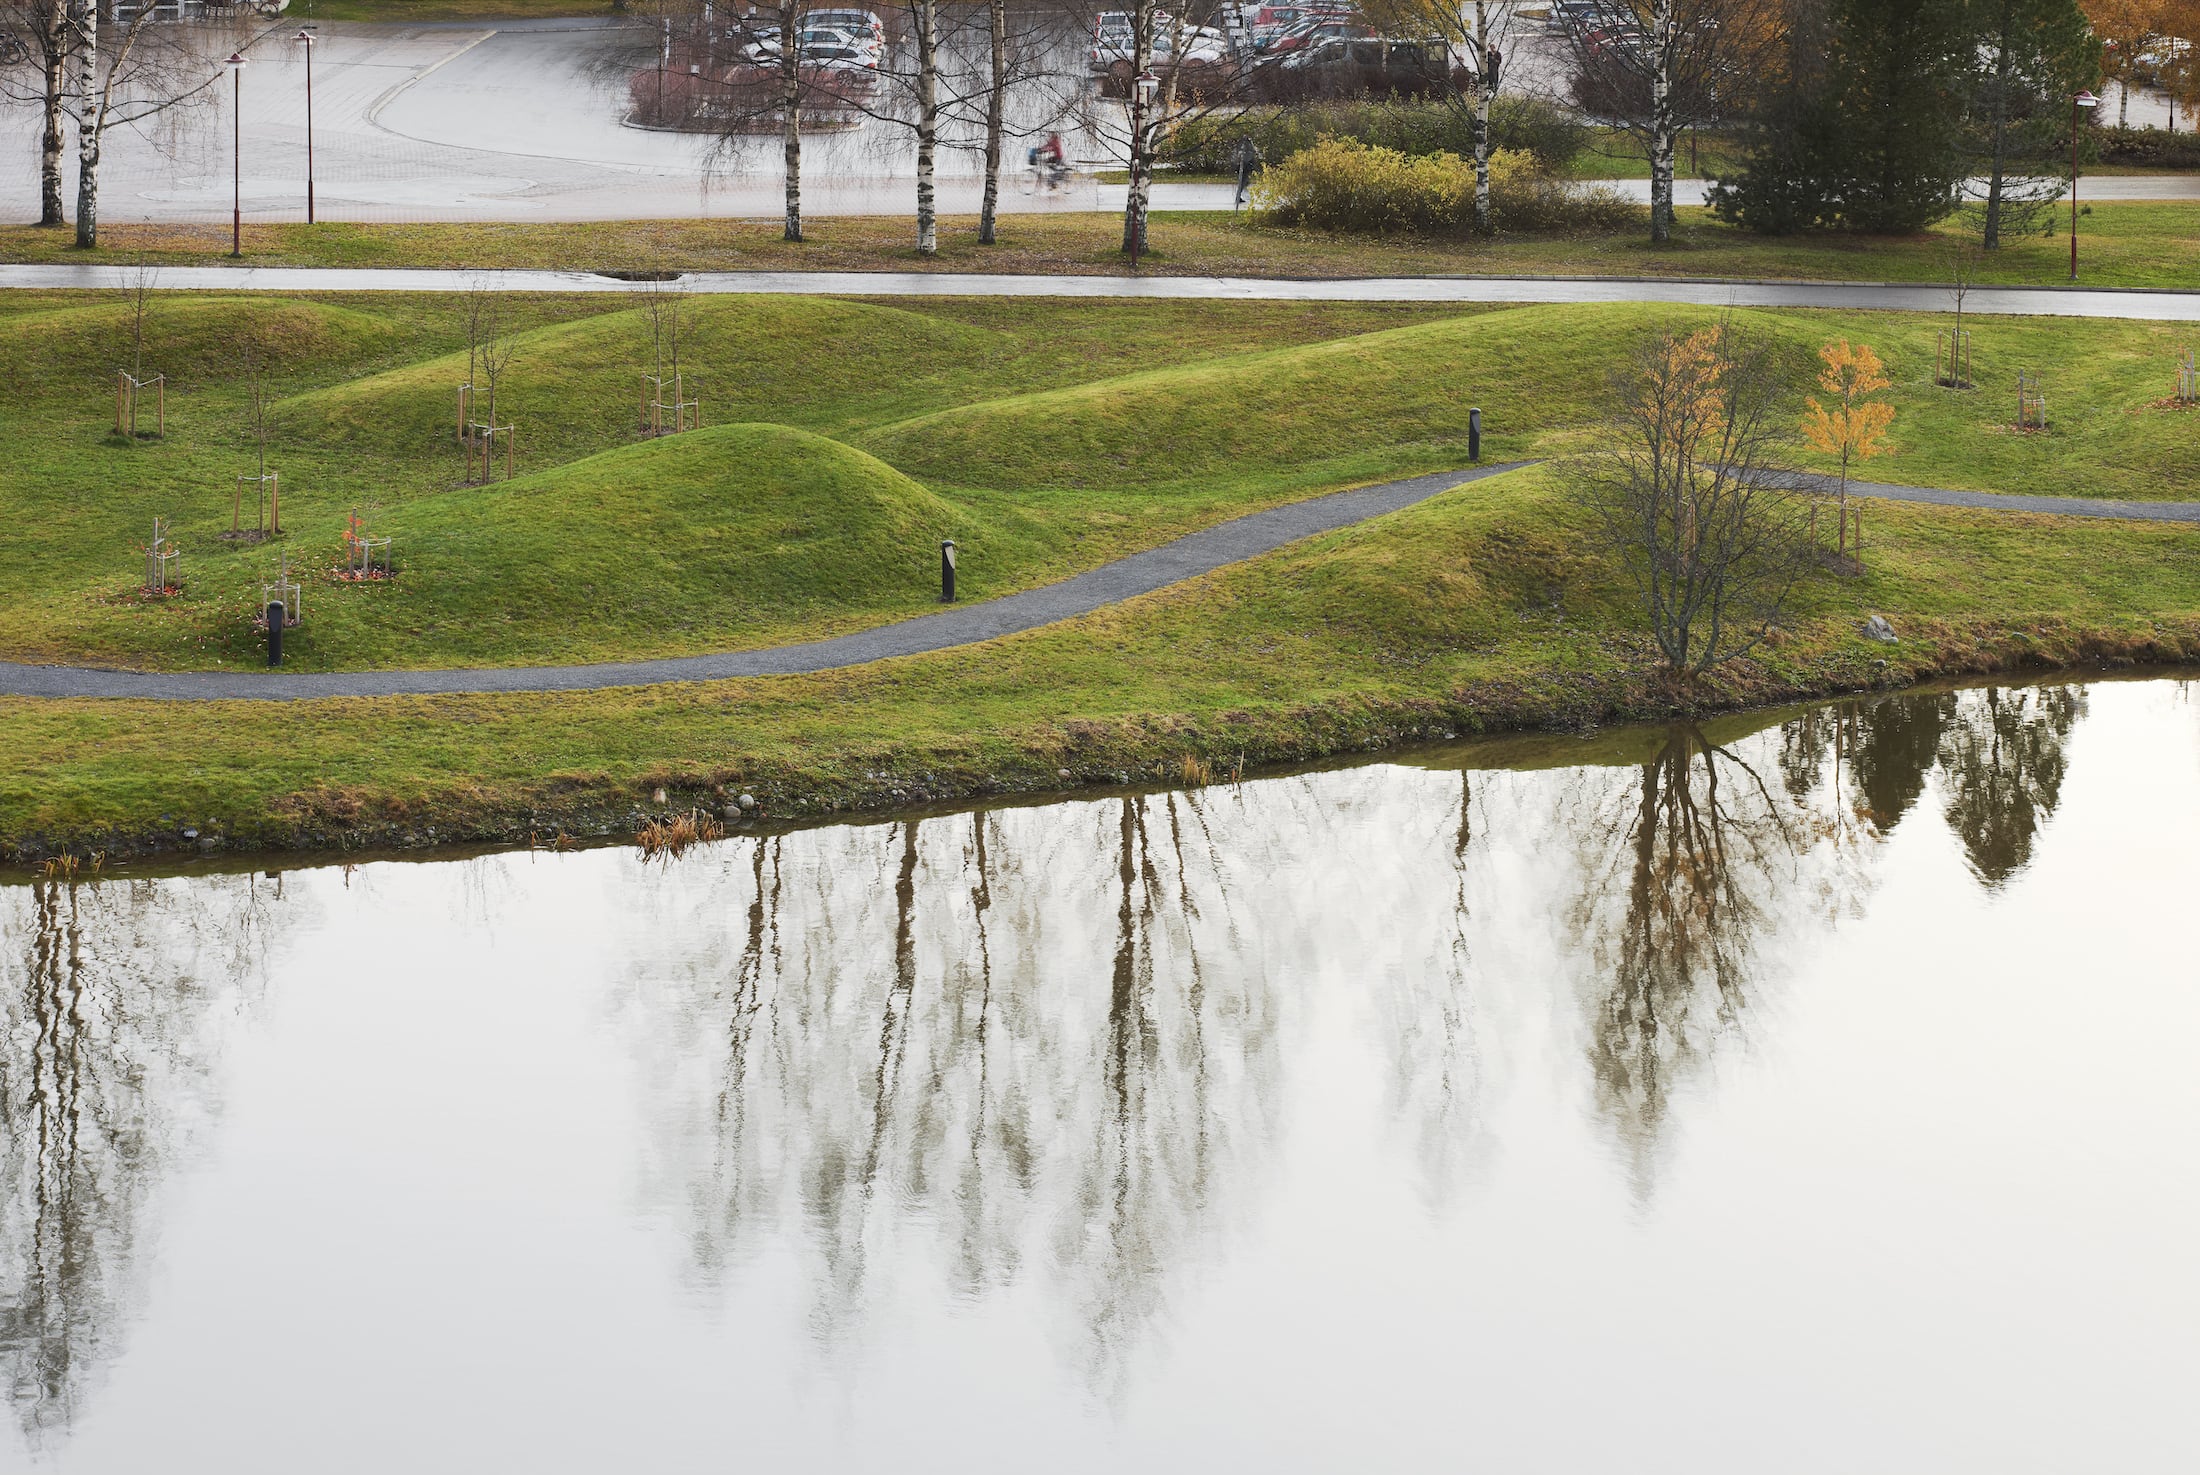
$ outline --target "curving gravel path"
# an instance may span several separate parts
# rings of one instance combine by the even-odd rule
[[[0,696],[181,700],[228,699],[289,700],[334,697],[561,691],[816,672],[961,646],[1041,627],[1162,589],[1315,535],[1409,507],[1455,487],[1536,463],[1516,462],[1438,473],[1334,493],[1253,513],[1107,564],[1064,581],[981,603],[960,605],[841,637],[762,649],[629,662],[569,666],[309,673],[250,670],[156,673],[0,662]],[[1923,488],[1851,480],[1851,495],[1906,503],[2094,518],[2200,523],[2200,502],[2130,502]],[[1831,490],[1833,478],[1802,475],[1798,481]]]
[[[1292,542],[1408,507],[1452,488],[1533,463],[1519,462],[1438,473],[1319,496],[1233,519],[1063,581],[985,602],[956,606],[845,636],[764,649],[630,662],[570,666],[308,673],[257,670],[151,673],[0,662],[0,695],[34,697],[286,700],[333,697],[587,690],[643,684],[817,672],[979,642],[1068,619],[1270,552]]]
[[[2124,520],[2200,523],[2200,502],[2106,500],[1914,487],[1852,480],[1848,483],[1850,495],[1901,502],[1976,509]],[[1823,491],[1834,491],[1838,480],[1829,476],[1800,475],[1795,480]]]

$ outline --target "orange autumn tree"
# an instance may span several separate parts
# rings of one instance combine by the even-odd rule
[[[1848,550],[1849,508],[1846,495],[1850,466],[1886,452],[1885,435],[1896,413],[1893,405],[1867,397],[1891,387],[1880,359],[1868,345],[1851,346],[1845,339],[1822,346],[1819,354],[1825,365],[1818,378],[1820,388],[1833,402],[1831,409],[1811,398],[1803,429],[1810,444],[1822,453],[1840,458],[1840,474],[1838,498],[1839,552],[1845,556]]]
[[[2118,127],[2129,127],[2129,94],[2140,55],[2159,45],[2163,39],[2168,7],[2164,0],[2082,0],[2082,8],[2095,34],[2106,44],[2103,60],[2104,77],[2119,83]]]

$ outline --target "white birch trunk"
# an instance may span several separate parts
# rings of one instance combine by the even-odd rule
[[[996,244],[996,222],[1002,161],[1007,79],[1006,28],[1006,0],[989,0],[990,75],[986,117],[985,172],[979,231],[980,245]]]
[[[1651,177],[1651,233],[1654,244],[1670,240],[1674,217],[1674,161],[1677,139],[1673,103],[1673,72],[1678,44],[1676,0],[1654,0],[1652,11],[1653,70],[1651,132],[1649,158]]]
[[[43,86],[41,106],[40,226],[58,226],[66,223],[63,188],[65,136],[67,38],[68,15],[65,0],[45,0],[37,19],[41,31]]]
[[[1139,83],[1152,65],[1155,0],[1137,0],[1133,13],[1134,29],[1132,67],[1128,98],[1129,168],[1122,248],[1135,258],[1145,250],[1150,196],[1150,124],[1147,103]]]
[[[97,245],[97,193],[104,106],[103,91],[97,86],[99,65],[98,34],[99,15],[96,0],[73,0],[70,19],[77,36],[78,162],[77,216],[75,242],[82,249]]]
[[[916,202],[917,250],[920,255],[931,256],[938,252],[935,198],[935,157],[937,142],[937,63],[936,0],[917,0],[911,9],[915,23],[917,54],[917,113]]]
[[[801,92],[797,41],[798,21],[792,3],[787,3],[781,10],[780,51],[781,96],[783,112],[783,154],[785,209],[783,240],[799,243],[802,239],[801,206],[801,149],[800,114]]]
[[[1473,63],[1472,138],[1475,179],[1474,223],[1477,233],[1488,234],[1494,229],[1490,184],[1490,114],[1495,87],[1491,86],[1488,59],[1491,40],[1486,5],[1479,0],[1474,9],[1474,44],[1470,50]]]

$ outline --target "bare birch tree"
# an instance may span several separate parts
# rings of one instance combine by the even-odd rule
[[[1634,586],[1669,673],[1687,680],[1757,647],[1777,623],[1811,556],[1799,498],[1788,475],[1775,464],[1777,384],[1766,351],[1723,323],[1689,334],[1666,332],[1638,349],[1613,383],[1614,410],[1600,452],[1581,467],[1581,499],[1593,516],[1606,547]]]
[[[68,0],[5,0],[0,5],[0,39],[4,39],[7,64],[0,74],[0,95],[12,101],[32,102],[39,107],[40,225],[58,227],[66,223],[63,188],[67,101],[66,72],[75,37],[69,23]]]
[[[984,179],[979,228],[979,244],[995,245],[1006,102],[1009,80],[1006,0],[987,0],[989,70],[986,97]]]
[[[914,80],[916,151],[915,171],[916,249],[921,256],[937,254],[936,182],[935,175],[939,128],[939,69],[938,0],[909,0],[908,9],[911,22],[915,69]]]
[[[1517,7],[1480,0],[1371,0],[1361,8],[1369,20],[1394,35],[1441,40],[1457,61],[1449,71],[1455,87],[1446,100],[1468,113],[1475,177],[1474,224],[1479,233],[1493,230],[1490,172],[1492,106],[1504,78],[1504,62]]]
[[[801,114],[803,99],[799,42],[799,15],[796,0],[780,0],[774,15],[779,45],[778,73],[778,105],[781,117],[784,203],[783,240],[794,243],[802,242],[801,190],[802,186]]]
[[[136,124],[199,100],[208,100],[220,74],[193,43],[195,31],[177,24],[155,24],[155,6],[140,9],[103,50],[100,21],[113,13],[112,0],[67,0],[76,80],[71,92],[76,108],[78,163],[76,245],[88,249],[98,245],[98,184],[105,131],[115,124]]]
[[[132,380],[142,377],[142,355],[146,320],[160,273],[156,265],[141,261],[130,268],[123,289],[125,302],[130,315],[132,363],[130,373]]]
[[[501,383],[517,351],[519,335],[505,293],[487,292],[480,312],[478,353],[481,373],[486,382],[488,394],[486,423],[492,427],[498,424],[498,397]]]
[[[1569,23],[1565,34],[1575,70],[1573,92],[1583,109],[1632,135],[1648,160],[1651,185],[1651,232],[1654,243],[1669,241],[1674,225],[1675,158],[1681,131],[1735,115],[1762,78],[1778,75],[1773,62],[1784,34],[1780,0],[1624,0],[1617,8],[1627,17],[1615,24]]]

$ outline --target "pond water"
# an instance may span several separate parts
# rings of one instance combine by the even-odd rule
[[[665,864],[611,849],[0,887],[0,1365],[13,1388],[0,1469],[47,1472],[920,1470],[2189,1470],[2200,1467],[2200,1149],[2200,973],[2191,956],[2200,810],[2200,684],[2157,680],[1887,697],[1747,723],[1456,749],[1194,792],[1123,795],[731,839]]]

